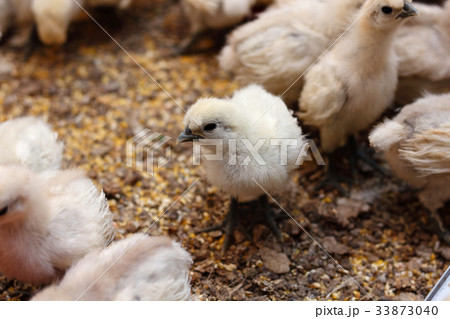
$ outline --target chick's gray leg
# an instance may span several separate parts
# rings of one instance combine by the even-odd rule
[[[433,212],[431,211],[427,212],[429,213],[430,220],[431,218],[430,230],[438,235],[438,237],[448,245],[450,245],[450,232],[445,226],[439,213],[443,213],[445,208],[442,208],[438,210]]]
[[[354,136],[353,135],[349,137],[348,143],[350,148],[350,160],[349,158],[351,172],[353,177],[355,176],[358,168],[357,161],[359,159],[366,163],[373,168],[385,176],[388,174],[387,171],[368,155],[368,153],[366,149],[358,145]]]
[[[250,237],[244,228],[239,218],[239,203],[237,198],[233,197],[231,199],[230,208],[228,213],[224,220],[221,224],[208,228],[197,231],[197,233],[204,232],[209,232],[219,230],[225,231],[225,238],[223,246],[223,250],[226,251],[230,246],[231,242],[231,238],[235,230],[238,229],[249,239]]]
[[[261,217],[261,220],[256,220],[253,225],[259,222],[266,224],[279,239],[283,238],[280,230],[277,225],[277,220],[284,219],[288,217],[287,215],[278,215],[274,213],[274,211],[270,205],[267,195],[262,195],[258,200],[258,211]]]
[[[345,182],[351,185],[352,182],[353,181],[337,173],[336,162],[340,161],[340,157],[341,153],[339,149],[328,156],[328,163],[325,176],[323,180],[319,182],[319,184],[315,187],[315,191],[326,188],[330,188],[335,189],[339,192],[340,195],[344,196],[348,196],[348,191],[345,190],[341,185],[342,182]]]

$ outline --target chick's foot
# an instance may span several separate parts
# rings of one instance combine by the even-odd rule
[[[350,165],[350,169],[353,177],[355,177],[358,169],[357,159],[358,159],[364,162],[380,173],[384,176],[388,176],[388,172],[380,165],[369,155],[371,150],[358,145],[354,137],[355,136],[351,136],[348,143],[350,148],[350,160],[349,158]]]
[[[225,233],[225,238],[223,246],[223,251],[225,251],[230,247],[231,243],[231,238],[235,230],[237,229],[245,235],[248,240],[251,240],[249,235],[242,224],[239,217],[239,203],[237,198],[232,197],[231,200],[230,208],[229,212],[225,218],[225,219],[221,224],[204,229],[198,231],[195,233],[209,232],[221,230]]]
[[[273,209],[270,205],[267,195],[262,195],[257,202],[258,206],[257,207],[257,214],[248,228],[252,229],[256,224],[263,224],[269,227],[274,234],[282,241],[282,234],[277,224],[281,220],[288,218],[290,217],[286,214],[276,214]]]
[[[349,192],[342,187],[341,183],[346,183],[351,186],[353,182],[352,180],[348,178],[337,173],[337,169],[335,165],[337,160],[336,155],[338,153],[334,153],[329,156],[329,161],[327,167],[326,173],[324,179],[318,183],[318,184],[314,189],[316,192],[322,189],[336,189],[340,195],[344,196],[348,196]]]

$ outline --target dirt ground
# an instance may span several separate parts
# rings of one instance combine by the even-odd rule
[[[207,183],[202,167],[192,165],[192,151],[189,145],[176,145],[176,138],[183,128],[184,108],[202,96],[229,96],[239,85],[219,70],[215,54],[175,57],[169,56],[187,35],[188,25],[175,1],[164,0],[140,1],[129,11],[120,15],[110,12],[96,12],[95,17],[121,46],[123,50],[90,20],[72,25],[68,43],[60,49],[38,46],[28,59],[22,50],[14,49],[4,43],[0,49],[0,122],[23,115],[42,116],[48,120],[65,143],[64,168],[83,168],[107,194],[113,215],[118,240],[131,233],[143,231],[157,221],[147,232],[153,235],[167,235],[179,241],[193,255],[192,290],[203,300],[423,300],[450,263],[450,248],[439,241],[437,236],[425,230],[426,213],[412,190],[394,178],[383,178],[369,168],[362,167],[349,198],[341,197],[334,191],[313,191],[325,170],[312,163],[307,163],[292,175],[289,191],[275,195],[276,201],[294,218],[279,223],[284,236],[282,243],[264,225],[254,227],[252,243],[237,231],[230,249],[222,254],[223,235],[221,231],[197,234],[194,231],[222,222],[229,206],[229,198]],[[172,161],[152,175],[140,173],[126,165],[126,141],[145,128],[173,137],[168,144],[172,150]],[[0,277],[0,300],[29,300],[39,288]],[[164,92],[151,78],[155,79],[173,98]],[[273,201],[273,208],[282,211]]]

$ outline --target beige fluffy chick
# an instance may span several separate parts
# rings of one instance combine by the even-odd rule
[[[50,126],[41,119],[33,117],[23,117],[0,123],[0,165],[22,165],[35,171],[55,170],[60,169],[62,160],[63,143],[59,141],[57,133],[53,132]]]
[[[190,255],[177,243],[166,237],[150,237],[145,234],[136,234],[115,243],[106,248],[93,250],[70,269],[60,283],[55,284],[38,293],[32,300],[37,301],[43,301],[64,300],[69,301],[78,300],[101,301],[167,301],[192,300],[189,276],[189,271],[192,261]]]
[[[260,15],[257,19],[238,28],[228,38],[226,47],[222,51],[219,57],[219,62],[222,69],[235,75],[239,81],[246,84],[251,83],[257,83],[262,85],[273,94],[280,95],[284,93],[283,98],[289,104],[296,101],[303,83],[301,76],[315,61],[342,33],[350,23],[355,12],[365,0],[326,0],[322,1],[310,0],[302,0],[275,7]]]
[[[251,85],[234,93],[233,97],[225,99],[209,98],[199,100],[189,109],[184,121],[185,129],[178,139],[179,143],[197,140],[204,149],[205,154],[214,154],[218,152],[219,158],[202,159],[208,180],[224,192],[231,195],[232,199],[230,211],[223,225],[225,229],[226,237],[224,248],[228,248],[230,235],[236,226],[239,213],[239,203],[258,199],[259,208],[258,213],[262,216],[262,220],[281,238],[281,235],[272,216],[272,212],[267,200],[266,191],[270,194],[278,193],[286,188],[289,173],[301,164],[306,155],[306,142],[296,119],[288,109],[281,99],[268,93],[261,87],[257,85]]]
[[[450,1],[447,0],[443,8],[436,6],[431,6],[422,4],[419,8],[420,12],[420,19],[412,19],[411,22],[401,27],[397,33],[395,45],[396,52],[399,58],[399,83],[396,95],[396,101],[403,105],[411,102],[422,95],[424,91],[436,93],[441,93],[450,92]]]
[[[404,107],[400,113],[392,120],[387,120],[374,129],[369,138],[371,145],[378,150],[383,152],[393,171],[401,178],[415,187],[420,189],[419,197],[424,206],[428,209],[435,224],[438,235],[450,245],[450,233],[445,230],[438,211],[443,211],[445,202],[450,200],[450,92],[449,94],[425,96],[414,103]]]
[[[319,129],[320,133],[322,150],[329,154],[346,144],[349,138],[361,131],[370,127],[392,103],[397,82],[397,61],[393,45],[395,32],[405,18],[416,15],[417,11],[408,0],[367,0],[361,9],[360,18],[347,34],[305,74],[305,84],[299,100],[300,108],[299,117],[307,124]],[[320,185],[329,184],[337,187],[342,193],[333,171],[334,160],[330,157],[326,178]],[[370,160],[360,152],[355,152],[355,156],[357,155],[369,162]]]
[[[93,183],[82,173],[78,171],[50,171],[37,174],[23,167],[15,166],[0,166],[0,272],[7,277],[34,284],[49,283],[60,278],[71,265],[93,249],[108,245],[112,239],[114,231],[112,223],[112,215],[109,210],[107,202],[103,193],[99,193]]]

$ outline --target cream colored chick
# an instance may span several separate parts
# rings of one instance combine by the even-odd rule
[[[55,170],[60,169],[62,160],[63,147],[63,143],[59,141],[57,133],[53,132],[49,125],[41,119],[33,117],[23,117],[0,123],[0,165],[22,165],[35,171]]]
[[[320,132],[322,150],[327,153],[331,153],[340,147],[345,145],[349,137],[369,127],[392,104],[397,81],[397,61],[393,46],[395,32],[405,18],[413,16],[418,13],[408,0],[371,0],[367,0],[359,13],[361,17],[358,21],[340,41],[316,64],[305,74],[305,84],[300,99],[300,110],[299,115],[304,123],[318,128]]]
[[[315,61],[344,31],[347,26],[352,22],[352,17],[365,0],[326,0],[322,1],[310,0],[302,0],[275,7],[260,15],[257,20],[246,24],[235,30],[228,38],[227,45],[222,51],[219,58],[220,67],[236,76],[239,81],[246,84],[251,83],[259,83],[272,93],[278,95],[283,94],[284,101],[289,104],[296,101],[304,81],[301,76]]]
[[[93,249],[108,245],[113,237],[112,215],[109,210],[107,202],[103,193],[99,193],[91,181],[82,173],[78,171],[50,171],[38,174],[23,167],[9,166],[0,166],[0,272],[9,278],[13,278],[26,282],[35,284],[48,283],[59,279],[70,266]]]
[[[392,120],[387,120],[373,131],[369,137],[371,145],[378,150],[384,153],[393,171],[401,178],[415,187],[420,189],[419,197],[424,206],[428,209],[435,224],[438,235],[450,245],[450,233],[445,230],[439,215],[439,210],[443,211],[445,202],[450,199],[450,93],[441,95],[429,95],[403,108],[399,115]]]
[[[115,243],[106,248],[93,250],[70,269],[60,283],[55,284],[38,293],[32,300],[34,301],[73,300],[105,301],[171,301],[192,300],[191,294],[189,272],[192,260],[189,254],[177,243],[166,237],[150,237],[145,234],[136,234]]]
[[[208,98],[198,100],[189,110],[183,123],[187,126],[178,139],[179,143],[197,140],[204,149],[206,159],[202,160],[205,167],[208,180],[213,184],[232,197],[230,212],[224,222],[226,237],[224,248],[228,248],[229,242],[229,237],[237,223],[239,203],[252,200],[259,199],[259,213],[277,235],[282,237],[273,219],[271,210],[267,200],[266,191],[270,194],[277,193],[285,189],[290,172],[302,163],[306,153],[306,143],[296,119],[288,109],[281,99],[268,93],[261,87],[257,85],[251,85],[234,93],[233,97],[226,99]],[[206,155],[214,154],[223,147],[223,153],[218,151],[219,158],[209,159]]]
[[[423,4],[419,7],[420,13],[420,19],[411,19],[411,23],[406,24],[399,29],[396,36],[395,46],[396,52],[399,57],[399,83],[396,95],[396,102],[403,105],[411,102],[422,95],[424,91],[436,93],[441,93],[450,92],[450,1],[446,1],[444,8],[437,6],[428,6]]]

